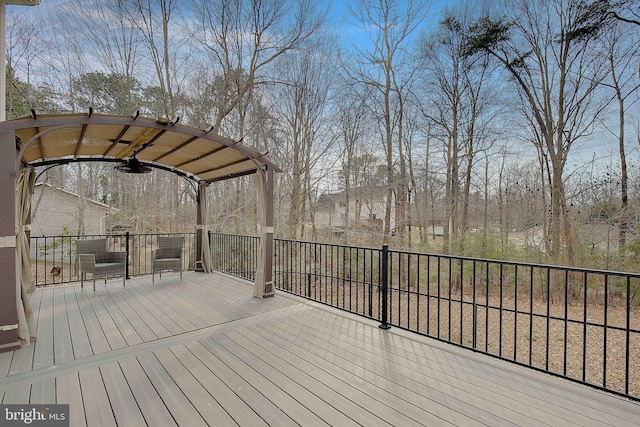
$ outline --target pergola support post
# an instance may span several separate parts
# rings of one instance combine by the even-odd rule
[[[274,296],[273,275],[273,266],[274,252],[273,248],[274,240],[273,238],[274,234],[274,173],[273,169],[267,167],[265,183],[266,192],[265,221],[265,228],[263,231],[263,238],[265,239],[264,268],[265,285],[264,286],[264,293],[263,297],[270,297]]]
[[[21,347],[18,337],[17,288],[16,243],[16,179],[17,175],[16,164],[16,142],[14,130],[0,132],[0,201],[0,248],[0,293],[2,297],[0,301],[0,352],[15,350]]]
[[[256,181],[258,192],[258,202],[257,207],[260,224],[260,243],[256,263],[253,297],[274,297],[273,274],[273,237],[274,229],[273,222],[274,188],[274,171],[266,166],[256,171]]]
[[[210,245],[208,232],[207,221],[208,214],[207,209],[207,193],[208,183],[203,181],[198,182],[196,230],[196,238],[195,271],[206,272],[211,272],[211,262],[209,254],[209,245]]]
[[[203,221],[200,204],[202,199],[201,187],[198,184],[197,201],[197,212],[196,223],[195,262],[194,270],[202,272],[203,271],[202,260],[202,235]]]

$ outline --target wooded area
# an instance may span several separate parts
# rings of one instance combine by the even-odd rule
[[[88,111],[164,118],[215,132],[263,152],[285,171],[276,178],[276,233],[277,237],[376,245],[386,242],[394,247],[473,256],[635,271],[640,257],[640,171],[637,166],[640,149],[639,95],[640,79],[640,5],[632,0],[513,0],[445,2],[385,0],[350,0],[341,6],[312,0],[113,0],[47,0],[35,8],[7,7],[8,119],[28,115],[33,108],[38,114]],[[80,163],[46,170],[38,180],[79,194],[77,234],[83,234],[82,205],[88,197],[121,210],[109,222],[135,232],[193,231],[195,224],[195,188],[186,180],[159,170],[147,175],[128,176],[115,171],[112,164]],[[210,230],[254,234],[256,207],[252,177],[210,185]]]

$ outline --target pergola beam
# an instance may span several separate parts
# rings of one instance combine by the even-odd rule
[[[263,236],[266,240],[266,251],[264,255],[265,259],[264,267],[265,269],[264,275],[265,279],[264,290],[264,297],[270,297],[274,295],[273,276],[273,251],[274,229],[274,181],[275,175],[273,169],[267,167],[265,184],[266,188],[266,201],[265,212],[266,216],[265,227],[263,231]]]

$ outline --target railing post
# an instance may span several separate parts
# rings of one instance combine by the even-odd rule
[[[209,252],[210,264],[208,267],[210,272],[214,270],[213,263],[214,258],[215,257],[211,256],[213,243],[212,240],[213,236],[213,232],[211,230],[207,230],[208,240],[208,248],[205,249]]]
[[[126,279],[130,279],[129,264],[129,255],[130,251],[129,242],[130,232],[127,231],[125,235],[125,250],[126,256],[125,273]]]
[[[382,294],[382,322],[379,326],[380,329],[388,329],[391,327],[388,323],[388,255],[388,245],[383,243],[381,254],[381,286],[380,286]]]
[[[477,344],[477,306],[474,300],[473,307],[473,324],[472,326],[473,330],[472,337],[472,348],[476,350]]]

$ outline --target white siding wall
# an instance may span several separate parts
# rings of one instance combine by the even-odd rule
[[[32,236],[44,236],[63,235],[66,227],[69,234],[74,235],[78,234],[78,225],[79,211],[78,196],[48,186],[38,185],[34,190],[32,205],[35,209],[36,203],[42,191],[45,191],[36,211],[33,211],[31,231]],[[84,218],[85,226],[85,234],[99,234],[101,231],[100,222],[102,217],[106,216],[112,209],[91,201],[86,201]]]

